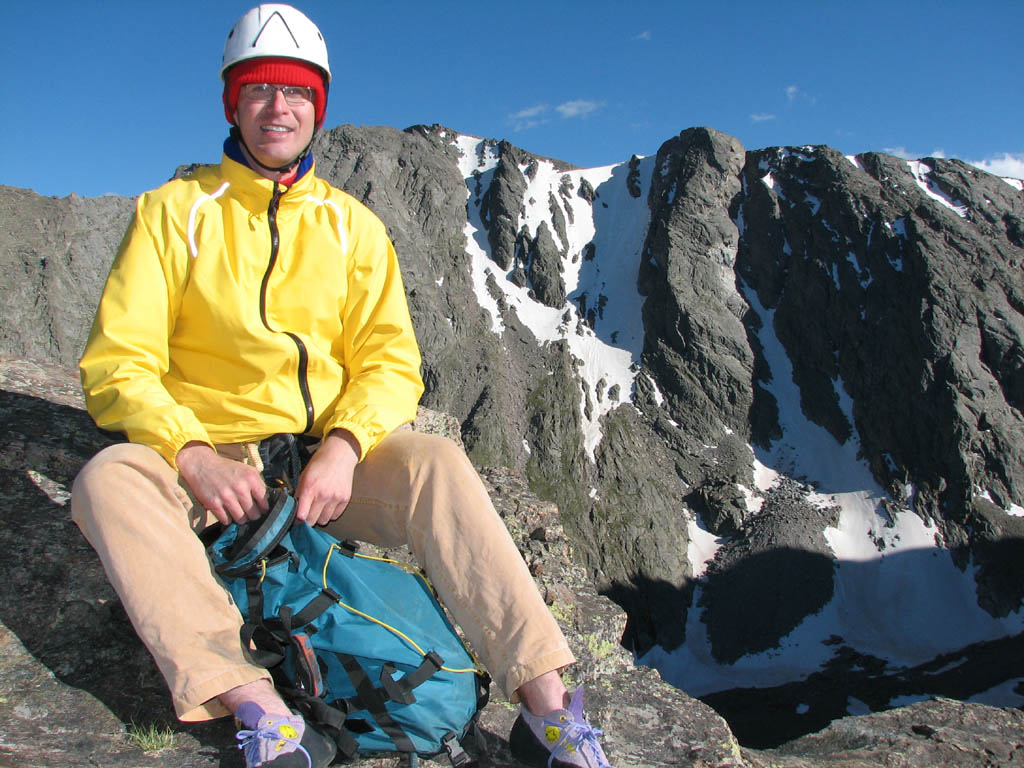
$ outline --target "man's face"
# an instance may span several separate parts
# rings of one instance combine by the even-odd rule
[[[235,116],[236,122],[246,146],[258,162],[271,167],[283,166],[294,160],[310,141],[314,132],[315,110],[312,100],[296,104],[288,103],[281,89],[275,89],[270,100],[261,100],[254,95],[257,85],[244,85],[240,91]]]

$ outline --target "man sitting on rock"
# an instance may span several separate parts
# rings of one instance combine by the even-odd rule
[[[233,714],[248,733],[247,766],[325,766],[334,759],[335,745],[285,706],[265,670],[249,661],[238,639],[242,618],[213,572],[197,533],[212,524],[257,520],[268,506],[257,446],[273,434],[292,433],[321,439],[295,486],[297,519],[337,536],[388,546],[408,544],[499,686],[522,706],[510,741],[515,754],[532,765],[607,766],[595,732],[583,716],[580,697],[570,697],[558,674],[574,657],[466,456],[451,440],[395,429],[413,419],[421,392],[420,361],[395,252],[380,221],[357,201],[315,176],[310,144],[324,120],[331,74],[324,39],[309,18],[287,5],[261,5],[242,16],[228,35],[221,72],[225,115],[233,127],[221,160],[141,196],[108,278],[80,367],[89,412],[101,428],[125,432],[129,441],[104,449],[84,467],[73,486],[73,517],[98,554],[131,620],[169,685],[177,715],[186,722]]]

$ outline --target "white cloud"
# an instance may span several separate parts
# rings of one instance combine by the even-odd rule
[[[548,121],[544,120],[528,120],[526,121],[522,121],[516,122],[513,128],[513,132],[521,132],[535,127],[539,125],[542,125]]]
[[[521,110],[509,115],[508,120],[514,124],[513,130],[516,132],[527,130],[547,122],[547,119],[543,117],[549,110],[549,106],[545,104],[539,104]]]
[[[817,98],[803,91],[796,85],[793,84],[786,87],[785,90],[786,97],[789,103],[792,104],[798,100],[804,103],[810,104],[812,106],[816,104]]]
[[[641,40],[648,41],[652,39],[652,34],[651,30],[645,30],[638,34],[633,37],[634,40]]]
[[[1024,179],[1024,153],[1012,154],[1003,152],[1002,156],[993,156],[987,159],[979,161],[965,161],[989,173],[1002,177],[1008,177],[1020,179]]]
[[[905,160],[916,160],[927,157],[942,158],[946,158],[946,154],[943,149],[937,148],[929,152],[913,152],[902,146],[896,147],[886,147],[882,149],[883,153],[895,156]]]
[[[523,109],[510,115],[510,119],[517,120],[525,120],[537,117],[548,110],[548,106],[544,104],[536,105],[535,106]]]
[[[1008,178],[1024,179],[1024,153],[1005,153],[993,155],[983,160],[970,160],[964,159],[963,161],[996,176]],[[930,152],[912,152],[902,146],[885,148],[881,151],[905,160],[915,160],[927,157],[946,158],[946,153],[940,147]]]
[[[520,110],[508,116],[508,121],[512,123],[516,132],[525,130],[550,122],[549,113],[553,110],[546,104],[538,104]],[[604,102],[588,100],[570,100],[555,107],[554,110],[561,118],[566,119],[578,117],[586,117],[604,107]]]
[[[750,114],[750,120],[755,123],[773,120],[777,117],[773,114],[765,113],[757,113],[755,114]]]
[[[603,102],[598,102],[586,100],[574,100],[563,103],[555,108],[560,113],[563,118],[584,117],[598,110],[603,106]]]

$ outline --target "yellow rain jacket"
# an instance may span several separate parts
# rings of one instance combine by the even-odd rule
[[[413,419],[422,388],[420,361],[395,252],[379,219],[359,202],[315,176],[312,168],[286,190],[225,155],[219,166],[200,167],[188,178],[172,181],[139,198],[134,217],[112,266],[79,368],[89,412],[100,427],[125,432],[129,440],[153,447],[174,467],[176,454],[189,440],[218,444],[257,440],[282,431],[323,436],[336,427],[350,431],[365,455],[396,427]]]

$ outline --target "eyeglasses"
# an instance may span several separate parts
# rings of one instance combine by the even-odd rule
[[[277,91],[281,91],[287,104],[294,106],[300,106],[310,103],[314,97],[313,88],[297,86],[286,86],[264,83],[250,83],[243,86],[243,93],[247,99],[259,102],[268,102],[274,99]]]

